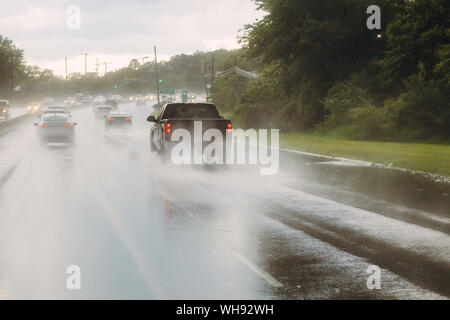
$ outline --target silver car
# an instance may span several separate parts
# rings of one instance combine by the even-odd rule
[[[73,122],[69,116],[64,114],[58,114],[44,114],[41,118],[39,122],[34,124],[37,128],[39,138],[43,142],[64,142],[72,144],[75,142],[75,132],[74,127],[78,124],[75,122]]]

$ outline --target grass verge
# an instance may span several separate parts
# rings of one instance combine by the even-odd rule
[[[341,139],[319,135],[311,134],[290,133],[288,134],[280,134],[280,147],[335,157],[342,157],[384,164],[402,168],[416,170],[448,176],[450,176],[450,145],[411,143],[383,142],[367,141],[357,141]]]

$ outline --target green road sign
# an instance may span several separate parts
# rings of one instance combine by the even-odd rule
[[[187,103],[188,101],[188,90],[186,89],[182,89],[182,94],[181,92],[182,97],[182,101],[183,103]]]
[[[175,90],[173,89],[160,89],[160,94],[174,95],[175,94]]]

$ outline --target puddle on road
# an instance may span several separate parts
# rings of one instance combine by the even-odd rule
[[[439,214],[450,216],[450,183],[430,175],[398,169],[366,165],[349,164],[343,161],[341,166],[338,161],[332,161],[328,158],[284,152],[281,162],[281,168],[301,176],[301,178],[348,190],[367,194],[375,198],[406,206]]]

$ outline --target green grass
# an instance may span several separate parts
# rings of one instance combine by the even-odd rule
[[[290,134],[280,134],[280,147],[336,157],[342,157],[384,164],[387,165],[391,164],[396,167],[416,170],[443,175],[450,176],[450,145],[386,142],[360,141],[347,140],[312,134],[305,134],[294,133]]]

